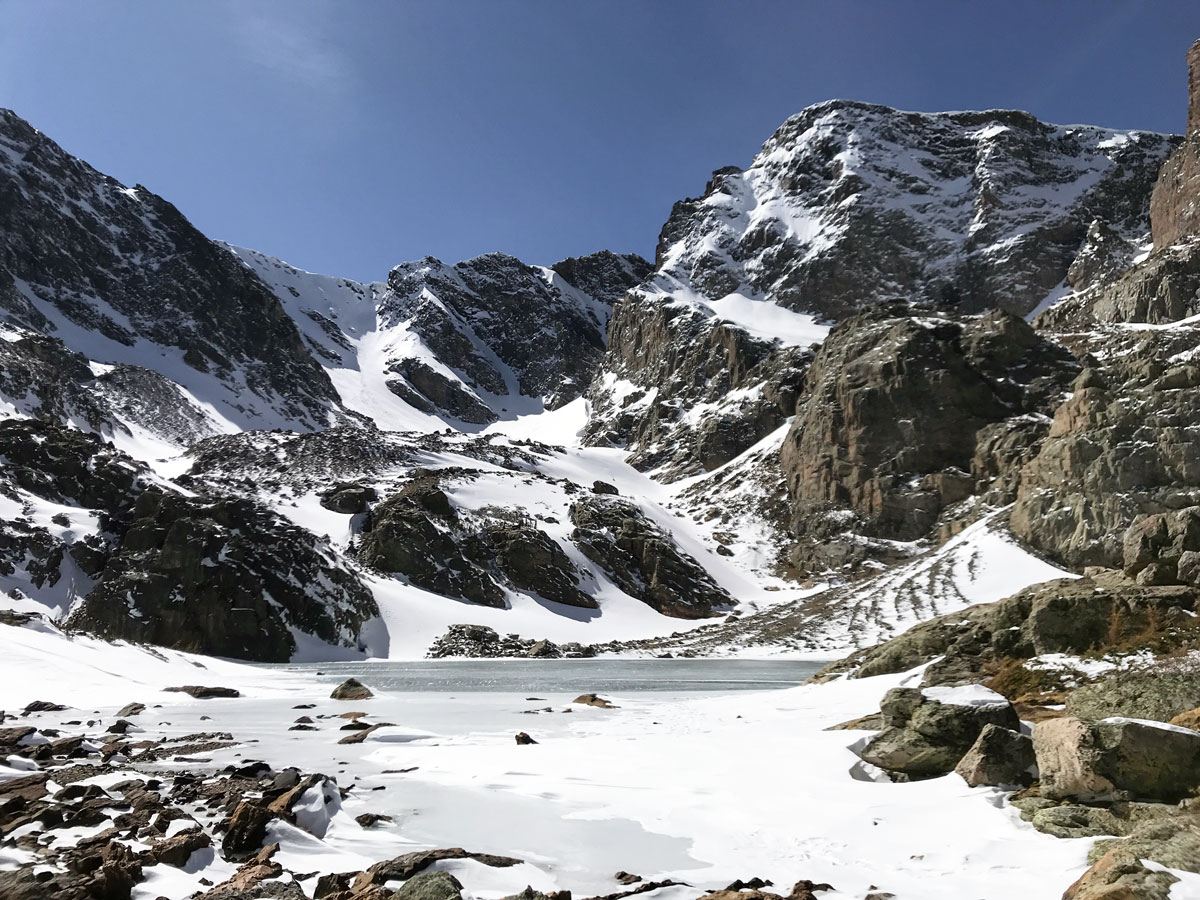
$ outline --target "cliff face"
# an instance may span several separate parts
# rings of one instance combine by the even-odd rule
[[[1160,250],[1200,234],[1200,40],[1187,53],[1189,104],[1186,136],[1183,144],[1173,152],[1162,168],[1151,198],[1150,212],[1152,233],[1155,249]]]
[[[746,170],[732,167],[716,171],[701,197],[677,202],[660,236],[654,273],[615,306],[608,351],[592,391],[588,441],[629,448],[634,464],[668,480],[720,467],[777,428],[790,416],[811,343],[822,341],[830,324],[883,301],[923,302],[967,314],[998,308],[1026,316],[1071,281],[1095,280],[1124,267],[1145,235],[1150,186],[1177,139],[1157,134],[1050,125],[1018,111],[925,114],[848,101],[831,101],[807,109],[785,121]]]

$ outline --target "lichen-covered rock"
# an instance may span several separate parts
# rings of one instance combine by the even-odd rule
[[[1193,814],[1162,821],[1151,821],[1137,828],[1126,838],[1117,841],[1097,842],[1098,857],[1081,878],[1069,887],[1063,896],[1064,900],[1165,900],[1177,895],[1171,888],[1180,880],[1169,872],[1162,871],[1162,867],[1188,872],[1200,872],[1200,819]],[[1158,865],[1152,868],[1147,862]]]
[[[444,871],[421,872],[407,881],[390,896],[395,900],[461,900],[463,887],[456,877]]]
[[[1010,703],[1000,695],[970,687],[935,689],[894,688],[886,694],[881,705],[885,728],[858,753],[863,760],[886,770],[901,773],[911,778],[937,777],[953,771],[979,738],[985,727],[992,725],[1014,731],[1019,730],[1019,720]]]
[[[1175,717],[1200,706],[1200,672],[1155,670],[1140,672],[1122,672],[1113,674],[1072,691],[1068,696],[1066,706],[1069,714],[1088,722],[1095,722],[1107,717],[1114,716],[1169,722]]]
[[[828,669],[854,672],[860,677],[901,672],[928,663],[924,683],[935,684],[987,680],[999,662],[1006,659],[1026,659],[1048,653],[1084,653],[1144,632],[1150,627],[1197,608],[1200,592],[1189,586],[1141,586],[1125,580],[1060,579],[1035,585],[994,603],[979,605],[922,622],[894,638],[857,653]]]
[[[1020,538],[1067,566],[1079,570],[1086,566],[1120,567],[1124,561],[1123,535],[1140,515],[1164,513],[1200,504],[1200,437],[1193,426],[1200,418],[1200,368],[1188,362],[1200,336],[1200,327],[1182,323],[1169,329],[1102,328],[1085,336],[1076,351],[1092,353],[1091,362],[1072,386],[1071,395],[1054,411],[1053,422],[1036,455],[1022,469],[1010,526]]]
[[[975,742],[957,764],[955,770],[969,786],[991,785],[998,786],[1028,785],[1033,781],[1036,761],[1031,738],[1027,735],[989,723],[983,728]]]
[[[1181,728],[1133,719],[1109,718],[1091,725],[1069,716],[1038,722],[1034,729],[1033,738],[1039,773],[1041,796],[1053,799],[1072,799],[1088,802],[1127,799],[1144,799],[1174,802],[1191,795],[1200,785],[1200,734]]]

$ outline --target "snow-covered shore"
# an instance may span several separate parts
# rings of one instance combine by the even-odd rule
[[[492,900],[531,886],[538,890],[570,889],[580,897],[621,891],[612,874],[622,869],[650,880],[674,879],[692,885],[655,892],[679,900],[755,875],[785,887],[802,878],[834,886],[824,897],[862,897],[876,889],[904,898],[1055,898],[1083,872],[1090,840],[1060,840],[1035,832],[990,788],[968,788],[956,774],[910,785],[853,778],[857,759],[849,747],[865,733],[822,729],[877,710],[881,695],[905,676],[888,676],[758,693],[676,696],[654,693],[612,697],[619,710],[572,705],[568,694],[388,693],[355,703],[330,700],[327,686],[299,674],[1,626],[7,651],[0,660],[0,704],[11,712],[38,698],[73,708],[21,718],[19,723],[79,732],[65,721],[91,721],[87,733],[101,736],[122,705],[137,700],[150,707],[134,719],[145,740],[227,730],[238,744],[201,755],[206,762],[157,762],[156,771],[212,772],[251,760],[329,775],[350,791],[320,838],[279,820],[269,826],[268,839],[282,844],[274,860],[295,873],[355,871],[411,850],[452,846],[522,858],[523,865],[497,870],[468,859],[435,864],[460,878],[470,896]],[[152,866],[133,898],[187,898],[205,879],[219,884],[237,868],[211,849],[196,852],[186,867]],[[366,712],[368,722],[393,722],[354,745],[338,745],[345,720],[334,716],[352,710]],[[222,685],[242,692],[239,698],[198,700],[160,690],[175,684]],[[394,822],[365,830],[354,819],[365,812],[391,816]],[[138,768],[132,763],[94,780],[109,785]],[[0,856],[2,868],[25,860],[24,852],[6,848]],[[315,731],[288,731],[301,714],[314,719]],[[522,730],[538,744],[518,747],[512,736]],[[27,775],[26,770],[4,767],[0,778]],[[313,877],[299,883],[311,897]]]

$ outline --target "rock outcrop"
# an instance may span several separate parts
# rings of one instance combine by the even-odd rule
[[[310,634],[327,643],[360,649],[361,626],[379,613],[373,597],[353,571],[342,563],[325,541],[245,499],[202,499],[149,488],[140,495],[128,514],[121,538],[97,583],[71,615],[71,625],[99,635],[236,658],[280,662],[290,661],[296,647],[292,629]]]
[[[886,694],[881,704],[884,728],[858,754],[864,761],[910,778],[925,778],[941,776],[953,771],[979,740],[985,728],[994,726],[1011,731],[1019,731],[1020,722],[1010,703],[1002,696],[984,690],[969,687],[928,689],[894,688]]]
[[[1106,579],[1085,578],[1053,581],[1035,585],[996,603],[984,604],[939,617],[917,625],[893,639],[857,653],[828,670],[852,671],[861,677],[906,671],[922,664],[932,663],[925,672],[926,685],[988,680],[1005,660],[1023,660],[1047,653],[1082,653],[1127,641],[1172,621],[1189,620],[1200,596],[1196,589],[1185,586],[1143,586],[1119,577]]]
[[[1167,136],[1048,126],[1025,113],[1005,111],[927,115],[841,100],[813,106],[784,122],[746,171],[731,167],[716,171],[701,197],[678,202],[660,236],[653,275],[619,302],[614,311],[607,357],[590,394],[589,442],[628,447],[634,464],[671,479],[722,465],[784,422],[809,356],[808,345],[823,335],[819,323],[842,319],[882,300],[945,303],[967,313],[1000,307],[1024,316],[1064,281],[1079,255],[1109,259],[1144,238],[1151,185],[1175,142]],[[1079,265],[1074,276],[1080,283],[1122,264]],[[701,438],[706,429],[720,437],[715,445]]]
[[[1043,424],[1078,367],[1065,349],[1041,338],[1020,318],[1000,311],[964,320],[906,307],[884,305],[852,317],[833,330],[808,371],[795,418],[780,450],[792,504],[794,533],[807,540],[792,557],[795,564],[806,567],[801,552],[819,563],[837,563],[830,541],[847,532],[870,537],[910,540],[926,536],[943,509],[970,496],[1030,456],[1044,432]],[[862,551],[862,541],[851,541],[842,549],[845,558]]]
[[[1187,56],[1188,78],[1188,117],[1184,143],[1173,152],[1162,168],[1151,198],[1150,211],[1151,227],[1155,250],[1159,250],[1193,237],[1200,236],[1200,40],[1189,49]]]
[[[578,500],[570,507],[570,520],[575,527],[570,537],[587,558],[602,568],[623,591],[664,614],[684,618],[702,618],[732,604],[732,599],[694,558],[680,550],[672,537],[647,518],[633,502],[606,495],[593,495]]]
[[[553,602],[591,609],[598,608],[595,600],[579,588],[581,574],[561,547],[527,517],[481,521],[458,512],[440,485],[441,479],[454,473],[429,472],[418,476],[392,497],[377,505],[362,538],[358,556],[364,563],[382,571],[401,574],[420,587],[487,606],[505,607],[505,588],[528,591]]]
[[[1010,525],[1018,536],[1055,559],[1077,570],[1089,565],[1120,567],[1123,563],[1122,535],[1139,515],[1161,513],[1200,504],[1200,444],[1193,434],[1195,422],[1200,421],[1200,368],[1190,361],[1200,330],[1191,324],[1178,324],[1166,329],[1106,328],[1087,335],[1075,351],[1085,355],[1087,365],[1072,385],[1070,396],[1055,410],[1050,428],[1034,457],[1023,466]]]

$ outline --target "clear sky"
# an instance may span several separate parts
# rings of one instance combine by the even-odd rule
[[[673,201],[699,193],[713,168],[745,164],[785,117],[821,99],[846,97],[920,110],[1016,107],[1053,121],[1180,132],[1186,113],[1184,52],[1200,34],[1200,1],[1170,0],[948,0],[944,2],[776,0],[328,0],[0,0],[0,106],[10,107],[75,154],[129,184],[141,183],[175,203],[206,234],[277,255],[306,269],[365,280],[381,279],[396,262],[431,254],[452,261],[496,249],[542,264],[603,248],[650,254]]]

